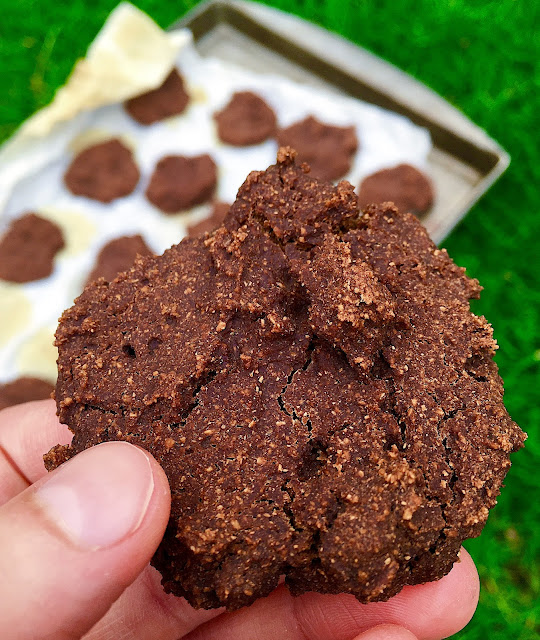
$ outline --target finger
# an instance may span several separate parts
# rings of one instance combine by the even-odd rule
[[[465,549],[461,548],[459,560],[448,575],[436,582],[404,588],[402,592],[386,603],[379,602],[363,606],[370,611],[362,615],[372,619],[375,624],[382,622],[401,625],[409,629],[421,640],[437,640],[453,635],[466,626],[474,614],[478,603],[480,587],[478,574],[474,563],[470,555]]]
[[[355,637],[354,640],[417,640],[415,635],[406,629],[405,628],[393,625],[379,625]]]
[[[14,465],[9,456],[2,448],[0,444],[0,506],[6,502],[29,486],[27,481],[20,473]]]
[[[152,457],[141,449],[124,442],[110,442],[88,449],[43,478],[0,508],[0,636],[3,640],[51,638],[66,640],[79,637],[104,615],[111,605],[146,566],[162,538],[169,515],[170,493],[165,474]]]
[[[468,553],[462,549],[461,562],[457,562],[450,573],[439,581],[405,588],[396,596],[389,601],[362,605],[351,595],[332,596],[310,593],[294,598],[290,595],[285,587],[280,587],[269,596],[254,603],[251,607],[227,614],[206,624],[186,637],[186,640],[248,640],[255,637],[259,640],[270,640],[278,637],[282,640],[349,640],[359,633],[381,624],[393,624],[405,627],[421,640],[437,640],[455,633],[468,623],[474,612],[478,600],[479,584],[476,569]]]
[[[43,459],[43,455],[57,444],[68,444],[73,436],[66,426],[59,423],[56,413],[54,400],[42,400],[11,407],[0,411],[0,448],[5,452],[13,467],[22,478],[29,484],[46,475]]]
[[[84,640],[143,640],[177,640],[197,627],[222,613],[223,609],[206,610],[196,610],[189,605],[185,599],[165,593],[161,585],[161,575],[149,565],[131,586],[130,585],[99,622],[84,636]]]

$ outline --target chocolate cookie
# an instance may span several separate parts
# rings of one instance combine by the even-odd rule
[[[141,235],[127,236],[114,239],[105,245],[101,250],[97,257],[96,263],[92,271],[88,277],[87,283],[101,277],[110,282],[121,272],[130,268],[133,264],[137,255],[152,255],[153,253],[146,244]]]
[[[392,201],[400,211],[422,214],[428,211],[433,203],[433,188],[430,180],[426,175],[411,165],[401,164],[395,167],[381,170],[366,177],[362,182],[359,189],[359,206],[363,208],[370,204]]]
[[[211,198],[217,185],[217,168],[214,161],[208,154],[192,157],[178,156],[166,156],[159,161],[152,175],[146,194],[149,201],[165,213],[175,213],[205,202]]]
[[[297,151],[299,162],[305,162],[309,164],[313,176],[323,180],[333,180],[341,178],[350,170],[354,154],[358,148],[358,142],[354,127],[339,127],[326,124],[319,121],[312,115],[305,119],[279,131],[277,135],[277,139],[280,145],[289,145]]]
[[[64,246],[64,241],[61,229],[54,223],[33,213],[28,213],[13,221],[5,234],[0,241],[0,279],[12,282],[21,283],[33,281],[47,277],[52,273],[54,257]]]
[[[197,223],[187,227],[188,237],[196,237],[203,236],[205,233],[213,231],[221,225],[230,208],[229,204],[221,202],[215,202],[210,216]]]
[[[261,143],[276,133],[276,116],[274,112],[262,98],[252,92],[236,92],[223,110],[213,115],[216,123],[219,138],[225,143],[236,146],[246,146]]]
[[[37,400],[49,399],[55,387],[48,382],[34,377],[22,377],[8,383],[0,385],[0,410],[12,406],[26,402]]]
[[[86,148],[75,157],[64,176],[65,185],[73,194],[83,196],[106,203],[118,198],[128,195],[133,192],[139,180],[140,174],[130,149],[117,139],[112,139]]]
[[[489,324],[469,311],[469,299],[478,297],[481,288],[432,243],[417,219],[390,206],[371,208],[360,218],[352,185],[321,183],[295,165],[292,152],[281,149],[276,166],[249,175],[221,228],[204,239],[187,239],[158,257],[145,257],[110,284],[94,281],[63,315],[57,333],[59,373],[56,395],[60,419],[75,433],[71,446],[56,446],[45,458],[49,470],[88,447],[109,439],[122,439],[147,448],[162,464],[172,488],[172,509],[167,532],[152,562],[162,574],[164,587],[198,607],[241,607],[272,591],[282,574],[293,592],[352,593],[362,602],[387,599],[406,585],[435,580],[449,572],[464,538],[479,535],[510,464],[508,454],[522,447],[524,435],[504,410],[502,384],[492,358],[495,346]]]
[[[189,94],[185,91],[183,80],[177,69],[173,69],[162,85],[156,89],[140,95],[129,100],[124,103],[124,108],[135,120],[144,125],[149,125],[155,122],[163,120],[172,116],[181,114],[185,109],[189,101]]]

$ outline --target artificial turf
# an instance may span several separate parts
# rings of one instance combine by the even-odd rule
[[[540,218],[536,192],[540,183],[540,37],[534,26],[540,25],[540,3],[533,0],[275,0],[268,4],[299,14],[368,48],[429,85],[485,129],[507,149],[512,157],[511,167],[444,243],[453,258],[484,285],[485,292],[473,310],[486,316],[494,326],[500,349],[497,359],[506,387],[506,404],[513,418],[530,434],[525,449],[516,454],[503,493],[480,538],[465,544],[478,564],[482,585],[480,604],[472,623],[456,637],[467,639],[527,640],[540,637],[539,502],[537,495],[540,460],[540,400],[540,263],[539,254]],[[77,58],[81,57],[117,0],[69,0],[66,4],[45,0],[0,0],[0,76],[3,85],[0,100],[0,141],[6,139],[23,119],[50,101],[56,88],[63,83]],[[161,0],[140,0],[136,3],[165,28],[196,3],[189,0],[168,3]]]

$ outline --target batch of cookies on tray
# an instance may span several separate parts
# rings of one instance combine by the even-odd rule
[[[73,154],[63,175],[64,186],[72,195],[107,204],[130,195],[143,182],[145,199],[163,216],[177,216],[203,204],[207,207],[206,216],[186,225],[187,235],[193,237],[211,232],[221,224],[231,204],[217,198],[220,175],[219,161],[209,153],[184,155],[168,154],[158,159],[149,175],[144,175],[126,136],[118,135],[88,146]],[[299,161],[309,164],[312,175],[323,180],[337,181],[347,176],[362,145],[355,126],[337,126],[310,114],[286,126],[280,126],[278,115],[262,96],[251,90],[233,92],[226,105],[210,114],[219,144],[237,148],[254,146],[273,139],[279,146],[290,146],[297,151]],[[12,220],[0,236],[0,281],[22,284],[48,278],[54,270],[55,256],[65,247],[65,239],[60,225],[34,211],[24,211]],[[409,164],[400,163],[374,172],[362,178],[357,190],[360,209],[370,203],[392,200],[400,209],[422,215],[432,207],[434,196],[431,181],[421,170]],[[123,108],[138,125],[149,127],[182,115],[188,108],[193,99],[179,70],[174,68],[160,87],[124,102]],[[120,272],[129,268],[137,255],[146,255],[155,252],[140,233],[114,237],[102,245],[82,285],[100,277],[110,281]],[[0,384],[0,408],[29,400],[48,397],[53,389],[52,381],[33,376],[23,375]]]

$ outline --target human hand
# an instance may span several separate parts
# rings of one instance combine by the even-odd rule
[[[470,556],[463,550],[451,573],[438,582],[406,588],[388,602],[362,605],[351,595],[332,596],[310,593],[293,599],[284,585],[249,607],[229,614],[222,610],[196,611],[185,600],[163,593],[159,574],[148,564],[163,535],[169,515],[170,495],[166,476],[151,455],[125,442],[106,443],[85,451],[48,475],[44,469],[42,455],[57,443],[69,443],[72,434],[55,417],[54,402],[46,400],[13,407],[0,412],[0,637],[4,640],[68,640],[84,636],[86,640],[254,640],[435,640],[454,634],[468,622],[476,607],[479,589],[477,573]]]

